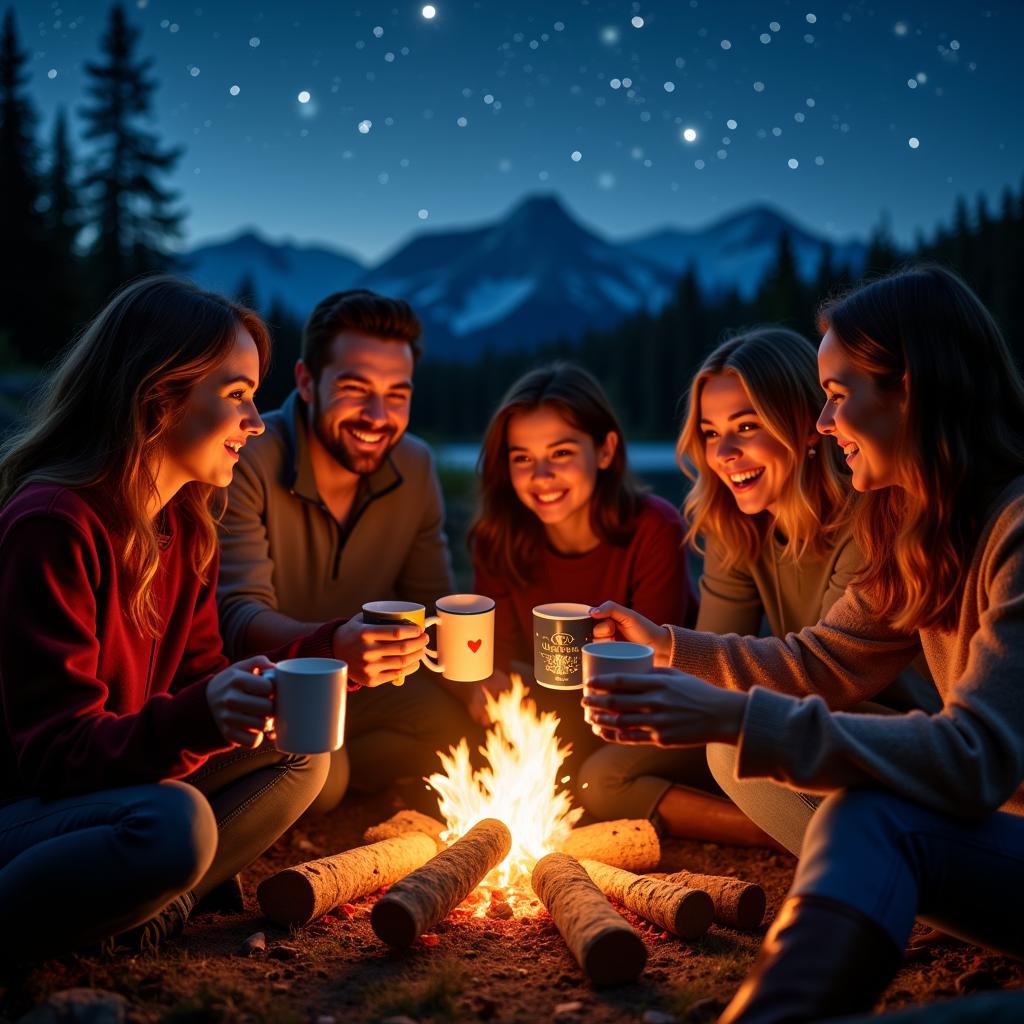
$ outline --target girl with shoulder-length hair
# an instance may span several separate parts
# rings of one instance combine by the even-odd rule
[[[479,460],[480,508],[469,535],[475,590],[496,600],[495,660],[500,684],[511,669],[532,677],[533,606],[553,602],[593,604],[611,597],[662,621],[693,621],[694,606],[682,549],[683,527],[678,513],[668,502],[643,492],[629,471],[623,433],[612,406],[597,380],[583,368],[568,362],[557,362],[531,370],[511,385],[489,423]],[[536,689],[532,693],[542,708],[556,711],[561,719],[560,736],[573,742],[573,756],[567,767],[571,775],[588,748],[598,743],[582,718],[578,694]]]
[[[1024,382],[994,321],[975,295],[956,275],[936,266],[916,266],[877,281],[823,307],[818,369],[826,400],[817,428],[842,450],[860,498],[853,527],[867,558],[846,593],[819,624],[781,638],[725,637],[651,624],[613,606],[598,610],[628,636],[656,644],[660,664],[673,666],[647,676],[604,678],[584,698],[590,720],[605,738],[666,745],[704,741],[735,745],[737,775],[768,779],[827,796],[809,823],[793,888],[766,939],[760,958],[722,1019],[729,1022],[821,1019],[869,1009],[895,972],[916,914],[947,932],[1019,957],[1024,953],[1017,892],[1024,851],[1024,700],[1019,682],[1024,665]],[[832,711],[876,693],[922,650],[944,705],[937,714],[871,715]]]
[[[180,929],[198,901],[237,898],[236,873],[272,843],[314,798],[325,780],[327,756],[283,754],[261,740],[273,710],[271,682],[259,673],[273,664],[263,655],[230,666],[222,651],[215,601],[217,559],[213,512],[247,439],[264,430],[253,397],[270,358],[270,338],[257,314],[172,277],[151,277],[128,285],[110,301],[56,365],[26,424],[0,452],[0,851],[0,945],[19,956],[43,955],[107,940],[133,948],[152,945]],[[336,622],[272,655],[331,654]]]
[[[774,537],[780,541],[779,556],[797,564],[803,557],[819,558],[836,549],[836,538],[846,534],[849,484],[838,452],[821,444],[815,426],[819,401],[815,348],[802,336],[784,327],[768,326],[750,330],[724,341],[704,361],[690,386],[684,423],[677,442],[678,463],[693,483],[684,505],[688,541],[706,555],[709,545],[718,548],[722,571],[757,562]],[[724,400],[727,410],[722,424],[713,423],[709,417]],[[722,445],[730,426],[735,437],[731,445]]]

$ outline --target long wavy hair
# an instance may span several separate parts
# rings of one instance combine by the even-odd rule
[[[181,422],[189,392],[228,356],[239,328],[244,326],[257,345],[261,378],[269,363],[270,341],[266,327],[254,312],[172,276],[154,276],[131,283],[119,292],[62,355],[45,384],[27,423],[0,448],[0,507],[26,485],[45,482],[91,493],[100,505],[120,548],[130,619],[142,635],[159,636],[161,623],[152,585],[159,566],[159,526],[151,516],[156,492],[156,462],[168,432]],[[215,514],[223,510],[224,490],[192,481],[172,499],[177,512],[194,537],[191,563],[205,584],[216,552]]]
[[[511,483],[507,434],[509,422],[515,415],[547,407],[556,410],[571,426],[590,437],[596,447],[603,445],[608,434],[614,432],[620,438],[609,466],[599,470],[590,506],[590,522],[595,534],[603,541],[616,545],[629,544],[643,503],[643,491],[629,472],[623,434],[611,404],[597,380],[588,371],[568,362],[559,361],[530,371],[513,384],[500,403],[487,428],[478,465],[481,494],[479,511],[467,538],[472,553],[490,572],[520,585],[530,582],[544,543],[543,523],[519,500]]]
[[[808,438],[815,435],[815,425],[823,399],[818,379],[816,352],[812,344],[796,332],[780,327],[767,326],[753,329],[723,342],[706,358],[690,385],[684,423],[677,442],[676,457],[684,473],[694,482],[683,507],[688,542],[701,551],[704,541],[713,540],[723,549],[728,567],[757,557],[770,530],[777,527],[786,538],[784,557],[797,559],[808,553],[823,554],[833,545],[835,534],[848,524],[849,479],[835,444],[815,444],[815,457],[808,457]],[[708,380],[724,374],[734,376],[744,388],[763,427],[787,450],[789,465],[775,520],[768,513],[752,516],[741,513],[730,490],[707,462],[705,440],[700,424],[702,391]]]
[[[905,391],[905,411],[896,441],[898,485],[862,494],[854,519],[855,535],[866,557],[856,582],[894,627],[911,631],[930,627],[948,631],[955,629],[967,571],[992,501],[1011,479],[1024,472],[1024,382],[995,321],[973,291],[956,275],[937,265],[914,265],[822,306],[820,328],[831,331],[854,366],[871,377],[880,392]]]

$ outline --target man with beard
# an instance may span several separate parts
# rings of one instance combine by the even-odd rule
[[[416,671],[427,637],[415,626],[365,625],[360,609],[367,601],[395,599],[430,605],[454,589],[444,523],[442,496],[429,448],[407,432],[421,325],[409,305],[362,289],[331,294],[317,305],[304,328],[301,359],[296,364],[296,389],[280,408],[264,416],[266,431],[245,443],[228,492],[228,507],[220,527],[221,556],[218,599],[225,645],[235,658],[274,648],[332,618],[350,618],[336,635],[334,656],[348,662],[350,683],[366,687],[349,700],[345,746],[333,756],[330,778],[314,808],[323,811],[340,801],[351,775],[352,788],[372,792],[401,777],[420,777],[438,768],[436,753],[474,731],[465,705],[479,688],[453,683],[461,701],[424,671],[400,688],[383,684]]]

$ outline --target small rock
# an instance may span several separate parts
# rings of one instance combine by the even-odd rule
[[[271,983],[271,991],[280,994],[285,994],[289,992],[291,988],[290,983],[283,981],[280,981]]]
[[[517,974],[522,977],[526,977],[529,973],[527,969],[519,967],[515,969]]]
[[[498,1009],[498,1005],[497,1001],[483,994],[478,994],[473,996],[471,1003],[473,1011],[480,1020],[490,1020],[497,1015]]]
[[[995,989],[1000,987],[991,971],[979,969],[966,972],[958,977],[955,982],[955,987],[958,993],[964,993]]]
[[[553,1017],[554,1021],[559,1022],[563,1021],[567,1022],[576,1018],[584,1010],[584,1004],[579,1001],[573,1001],[557,1004],[555,1007]]]
[[[55,992],[21,1019],[18,1024],[124,1024],[128,1007],[127,1000],[121,995],[100,989],[76,988]]]
[[[438,934],[429,933],[425,933],[420,936],[420,940],[423,945],[431,947],[437,946],[440,940]]]
[[[678,1024],[678,1019],[675,1015],[660,1010],[652,1009],[645,1011],[641,1019],[643,1024]]]
[[[239,950],[239,954],[250,956],[259,953],[265,952],[267,947],[265,933],[261,931],[257,931],[248,936],[243,942]]]
[[[701,1024],[715,1020],[724,1009],[726,1004],[722,1000],[712,997],[696,1000],[688,1009],[685,1019],[689,1024]]]
[[[268,953],[269,958],[281,961],[290,961],[296,959],[301,955],[301,951],[297,947],[285,944],[278,944],[270,949]]]

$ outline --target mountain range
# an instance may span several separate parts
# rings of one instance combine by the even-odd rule
[[[749,298],[774,264],[780,234],[788,233],[800,274],[809,281],[816,273],[827,245],[831,245],[833,263],[860,272],[867,248],[859,240],[836,244],[802,227],[771,207],[754,205],[697,230],[664,229],[622,242],[613,242],[577,221],[552,194],[525,198],[497,222],[466,229],[422,231],[374,266],[367,266],[343,250],[270,241],[251,229],[227,240],[197,247],[183,257],[182,270],[204,287],[234,295],[245,280],[255,293],[251,298],[264,312],[276,303],[302,321],[318,300],[333,291],[359,286],[409,300],[423,321],[428,352],[450,357],[470,356],[481,349],[527,349],[557,337],[577,337],[588,329],[609,327],[640,311],[656,312],[668,300],[680,276],[692,265],[706,294],[732,289]]]

